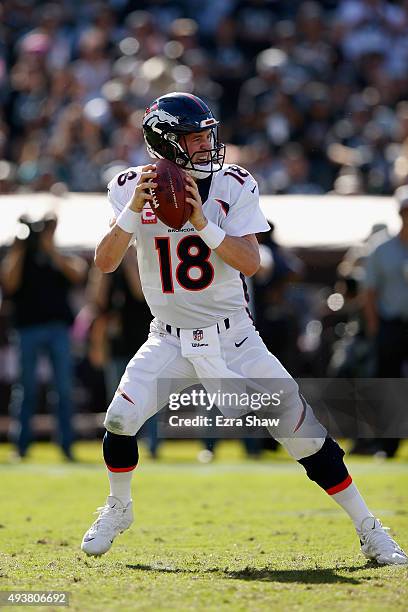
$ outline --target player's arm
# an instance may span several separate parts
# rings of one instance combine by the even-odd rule
[[[260,259],[258,243],[255,234],[250,234],[243,236],[230,236],[226,234],[220,244],[214,249],[219,256],[228,264],[241,272],[246,276],[252,276],[258,271],[260,264]],[[201,200],[196,183],[189,175],[186,179],[187,183],[186,188],[190,191],[191,197],[185,199],[193,206],[194,211],[189,220],[195,228],[199,231],[205,230],[208,222],[203,213]]]
[[[215,249],[216,253],[228,264],[241,272],[246,276],[250,277],[258,271],[260,264],[260,260],[259,249],[257,239],[253,233],[242,237],[237,237],[226,235],[220,246]]]
[[[117,219],[112,220],[110,229],[103,237],[96,247],[94,261],[98,269],[105,273],[109,273],[115,271],[121,262],[130,245],[134,232],[132,226],[136,227],[136,215],[140,214],[146,201],[151,201],[152,197],[148,190],[157,186],[153,179],[157,176],[154,171],[155,165],[149,165],[144,167],[141,175],[131,198]]]

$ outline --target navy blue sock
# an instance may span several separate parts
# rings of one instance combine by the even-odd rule
[[[348,486],[352,481],[347,469],[343,461],[344,452],[338,444],[332,438],[328,437],[319,451],[312,455],[297,461],[305,468],[308,478],[314,481],[328,493],[333,494],[342,490]]]
[[[137,440],[136,436],[129,436],[119,435],[106,431],[103,440],[103,456],[108,469],[111,471],[123,472],[132,470],[138,465],[139,456]]]

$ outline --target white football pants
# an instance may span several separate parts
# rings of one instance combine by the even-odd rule
[[[279,407],[268,407],[272,412],[261,416],[279,417],[284,432],[279,437],[279,427],[270,429],[271,435],[280,442],[296,460],[312,455],[322,447],[328,431],[316,420],[311,408],[300,396],[297,384],[275,356],[268,351],[244,308],[229,319],[230,325],[228,330],[220,321],[220,334],[221,355],[227,369],[249,381],[253,380],[257,390],[261,381],[263,390],[271,395],[283,391]],[[169,326],[156,319],[152,321],[148,338],[129,363],[121,380],[118,390],[108,409],[104,424],[107,430],[115,434],[131,436],[136,434],[148,418],[160,411],[168,402],[170,393],[180,392],[187,387],[201,381],[192,361],[182,356],[180,342],[174,326],[169,334]],[[205,388],[205,380],[201,379]]]

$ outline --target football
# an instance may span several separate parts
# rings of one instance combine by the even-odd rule
[[[158,186],[150,191],[153,197],[152,208],[159,219],[168,226],[175,229],[181,229],[187,221],[193,212],[193,208],[186,200],[187,194],[184,177],[186,173],[174,163],[165,159],[161,159],[156,162],[157,176],[155,180]]]

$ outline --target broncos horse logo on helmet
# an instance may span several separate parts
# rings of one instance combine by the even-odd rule
[[[218,122],[205,102],[198,97],[188,93],[175,92],[157,98],[146,110],[142,124],[144,136],[148,152],[152,158],[164,158],[172,161],[188,171],[195,178],[204,178],[218,172],[223,166],[225,155],[225,145],[218,141]],[[185,137],[187,134],[205,131],[211,129],[211,146],[207,151],[208,159],[204,164],[194,160],[197,154],[190,155]]]

